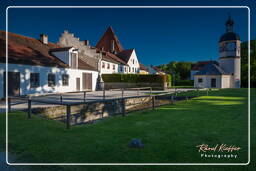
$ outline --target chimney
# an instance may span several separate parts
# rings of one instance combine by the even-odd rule
[[[84,40],[84,45],[89,46],[89,40]]]
[[[41,34],[40,37],[40,41],[44,44],[48,44],[48,36],[45,34]]]

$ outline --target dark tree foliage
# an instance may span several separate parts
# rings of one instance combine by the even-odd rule
[[[242,43],[241,44],[241,86],[244,87],[248,87],[248,52],[248,42],[244,42]],[[256,87],[256,40],[251,40],[250,43],[250,73],[251,77],[250,79],[251,83],[251,87]]]
[[[182,80],[188,80],[190,78],[190,74],[191,66],[192,62],[181,62],[171,61],[170,63],[166,64],[164,64],[157,67],[159,67],[164,71],[169,74],[171,74],[173,79],[171,79],[175,82]]]

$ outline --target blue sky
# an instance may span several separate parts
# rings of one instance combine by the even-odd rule
[[[247,9],[235,9],[231,8],[219,9],[186,9],[182,8],[176,9],[170,9],[9,9],[9,31],[31,37],[38,38],[41,33],[48,34],[50,42],[57,42],[60,35],[65,29],[73,33],[82,40],[88,39],[93,47],[102,35],[108,26],[112,26],[115,32],[124,48],[135,48],[140,61],[147,65],[151,64],[155,65],[167,63],[171,61],[192,61],[218,59],[218,41],[221,35],[225,33],[225,23],[229,12],[235,22],[234,31],[239,34],[242,41],[246,41],[248,32],[247,23],[248,25]],[[251,37],[255,39],[255,30],[252,28]]]

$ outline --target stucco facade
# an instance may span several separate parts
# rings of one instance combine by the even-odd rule
[[[79,78],[81,80],[79,84],[80,90],[81,91],[83,90],[82,81],[83,79],[82,74],[85,73],[91,73],[92,75],[92,91],[96,90],[96,86],[98,77],[98,72],[96,71],[82,70],[78,69],[64,68],[51,67],[37,66],[26,65],[16,64],[8,64],[8,72],[15,72],[20,73],[20,95],[33,94],[54,93],[60,92],[64,92],[79,91],[78,89],[77,91],[77,84],[76,79]],[[0,91],[0,98],[4,98],[4,82],[5,64],[1,63],[0,63],[0,90],[3,90],[3,91]],[[30,74],[32,73],[39,73],[40,82],[39,86],[35,88],[31,88],[30,81]],[[55,74],[56,85],[54,86],[48,86],[48,74],[50,73]],[[68,86],[66,86],[62,85],[62,75],[65,74],[69,75],[69,77]]]

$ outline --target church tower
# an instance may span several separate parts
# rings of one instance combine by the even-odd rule
[[[226,22],[226,33],[222,35],[219,41],[219,62],[220,66],[225,72],[226,73],[231,75],[230,82],[230,88],[240,88],[240,69],[241,65],[240,50],[240,45],[241,43],[239,35],[233,32],[233,28],[234,22],[231,18],[230,15],[228,19]]]

